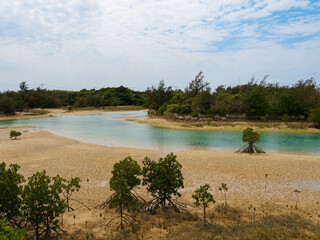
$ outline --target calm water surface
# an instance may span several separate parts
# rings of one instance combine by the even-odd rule
[[[129,112],[114,112],[91,115],[68,116],[41,118],[14,120],[0,122],[0,127],[11,126],[38,126],[42,130],[47,130],[59,135],[72,138],[89,143],[94,143],[109,146],[117,146],[154,149],[166,151],[175,151],[185,149],[191,149],[195,148],[215,150],[236,150],[243,145],[241,132],[219,131],[211,132],[176,130],[158,128],[147,125],[131,122],[115,118],[122,117],[131,117],[146,118],[148,113],[139,111],[133,111]],[[297,153],[320,155],[320,134],[302,133],[285,133],[267,132],[261,134],[261,143],[257,144],[268,152]]]

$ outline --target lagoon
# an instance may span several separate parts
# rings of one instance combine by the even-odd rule
[[[75,139],[83,142],[104,145],[110,147],[115,146],[154,149],[165,151],[174,151],[190,149],[221,150],[234,151],[245,144],[241,141],[242,133],[237,131],[214,131],[208,132],[202,131],[178,130],[159,128],[148,125],[127,121],[120,118],[131,117],[135,117],[143,119],[148,117],[146,112],[142,111],[128,111],[124,112],[110,112],[98,114],[82,115],[74,115],[54,117],[24,119],[5,121],[0,121],[0,127],[23,126],[38,126],[38,129],[48,131],[58,135]],[[257,144],[267,152],[286,153],[295,153],[315,155],[320,155],[320,134],[312,133],[292,133],[264,132],[259,134],[261,135],[261,143]]]

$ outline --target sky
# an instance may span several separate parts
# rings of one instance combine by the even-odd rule
[[[253,75],[259,80],[269,73],[268,82],[284,85],[291,85],[302,79],[314,78],[320,84],[320,1],[294,0],[116,0],[0,0],[0,91],[17,90],[20,82],[26,81],[30,89],[42,86],[42,88],[72,90],[125,86],[135,90],[143,90],[164,80],[167,85],[183,89],[192,81],[197,73],[202,70],[205,76],[204,80],[209,83],[213,89],[220,85],[232,86],[247,83]]]

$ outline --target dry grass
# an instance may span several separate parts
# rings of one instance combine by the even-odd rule
[[[290,214],[284,214],[281,212],[268,215],[259,212],[254,221],[248,221],[250,214],[249,212],[238,208],[225,208],[221,205],[210,211],[208,215],[208,219],[210,223],[205,226],[201,225],[201,219],[202,215],[193,210],[194,219],[188,215],[175,213],[171,219],[165,217],[162,211],[154,215],[148,215],[145,213],[139,213],[136,215],[138,227],[134,233],[129,227],[124,231],[116,231],[112,228],[101,228],[101,233],[96,233],[90,228],[90,224],[84,225],[70,235],[68,239],[77,239],[81,240],[90,239],[94,240],[111,239],[161,239],[186,240],[197,239],[201,240],[210,239],[220,239],[231,240],[235,239],[242,240],[260,240],[277,239],[281,240],[304,239],[320,239],[320,229],[318,224],[301,216],[303,212],[297,211]]]

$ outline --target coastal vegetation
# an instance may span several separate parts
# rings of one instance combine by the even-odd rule
[[[209,118],[218,120],[222,120],[226,117],[237,119],[280,120],[288,121],[291,120],[306,120],[310,115],[312,110],[320,107],[320,95],[319,86],[313,78],[299,81],[295,84],[291,86],[281,86],[278,84],[267,83],[268,76],[265,76],[261,82],[254,77],[246,84],[234,86],[218,86],[212,93],[209,83],[205,82],[203,73],[201,71],[189,84],[185,90],[177,89],[165,85],[164,81],[161,81],[157,87],[153,86],[147,89],[146,94],[146,106],[153,109],[155,114],[167,116],[172,118],[181,119],[177,116],[188,116],[180,118],[186,120],[200,118]]]
[[[255,143],[260,142],[260,137],[259,133],[258,133],[251,128],[246,128],[243,132],[242,141],[248,143],[248,146],[241,147],[240,149],[235,152],[240,153],[250,153],[248,154],[255,153],[265,153],[262,148],[259,147],[254,145]]]
[[[25,177],[18,172],[20,166],[16,164],[11,164],[7,169],[4,161],[0,165],[0,237],[3,233],[5,239],[24,239],[28,234],[28,239],[51,239],[53,234],[55,237],[65,235],[66,231],[60,228],[60,222],[58,219],[66,210],[71,208],[69,204],[69,198],[72,192],[76,191],[80,188],[79,184],[80,178],[73,178],[68,181],[58,175],[51,177],[47,175],[45,170],[34,173],[25,185]],[[62,197],[67,195],[67,201]],[[13,228],[8,227],[10,222]],[[16,229],[25,229],[20,231]],[[18,238],[13,238],[14,235]]]
[[[308,119],[314,122],[315,127],[319,126],[320,93],[319,86],[315,79],[300,80],[291,86],[280,86],[279,84],[267,82],[268,74],[260,81],[253,76],[248,83],[234,86],[225,86],[223,85],[216,87],[213,92],[209,83],[204,81],[204,75],[201,70],[185,89],[175,89],[170,86],[166,86],[163,80],[160,81],[158,86],[152,86],[144,91],[134,91],[125,87],[93,89],[89,90],[85,89],[78,91],[50,90],[41,88],[29,89],[26,82],[21,82],[19,91],[8,91],[0,93],[0,113],[13,114],[17,111],[27,111],[34,108],[56,108],[65,107],[70,110],[75,109],[92,107],[97,108],[109,106],[122,106],[127,105],[144,106],[152,110],[151,113],[169,118],[188,120],[204,119],[217,120],[233,119],[238,120],[248,119],[255,120],[276,120],[283,121],[287,123],[291,121],[299,121]]]
[[[15,130],[11,130],[10,133],[10,138],[14,138],[15,139],[22,134],[21,133],[21,132]]]
[[[21,82],[19,91],[6,91],[0,93],[0,112],[7,114],[13,114],[17,111],[26,111],[35,108],[54,108],[67,107],[71,109],[76,108],[112,106],[135,105],[140,105],[144,104],[145,100],[143,93],[131,90],[128,88],[122,86],[115,88],[102,88],[98,90],[92,89],[91,90],[83,89],[79,91],[51,90],[45,89],[39,87],[35,89],[29,89],[26,82]]]

